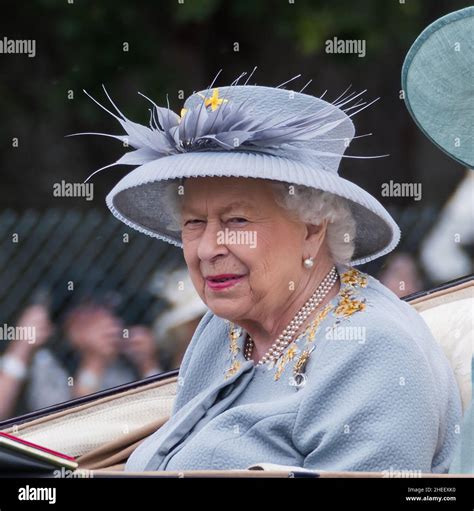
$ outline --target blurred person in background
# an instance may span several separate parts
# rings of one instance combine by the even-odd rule
[[[9,418],[15,409],[21,393],[24,381],[26,377],[34,352],[42,347],[51,336],[53,332],[54,327],[50,320],[47,307],[43,305],[37,304],[25,308],[18,318],[17,326],[27,328],[32,328],[35,333],[35,337],[34,342],[16,339],[12,341],[5,351],[0,361],[0,419]]]
[[[473,272],[474,262],[474,173],[466,167],[465,175],[441,211],[437,222],[423,241],[420,254],[421,263],[432,280],[437,283],[443,283]]]
[[[398,252],[388,258],[387,264],[383,268],[380,274],[379,280],[400,298],[414,293],[423,289],[423,281],[418,268],[416,260],[411,254],[403,252]]]
[[[35,342],[15,341],[7,348],[0,365],[0,419],[35,410],[161,372],[153,331],[144,325],[124,326],[123,322],[113,309],[98,299],[90,299],[71,308],[63,320],[59,340],[51,339],[54,329],[46,306],[36,305],[26,308],[18,319],[17,326],[30,326],[35,328],[36,334]]]

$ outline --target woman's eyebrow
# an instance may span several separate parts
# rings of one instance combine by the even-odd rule
[[[230,211],[234,209],[248,210],[252,210],[253,208],[252,204],[247,201],[237,201],[229,204],[225,206],[222,211],[224,213]]]
[[[234,209],[238,209],[248,211],[252,211],[254,208],[250,202],[246,201],[239,200],[226,205],[220,210],[220,213],[226,213]],[[184,205],[182,210],[183,214],[198,214],[197,210],[192,207],[187,207],[189,206]]]

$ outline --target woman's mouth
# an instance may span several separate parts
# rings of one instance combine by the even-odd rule
[[[218,275],[211,277],[206,277],[206,282],[209,288],[213,290],[219,290],[231,287],[242,281],[245,275],[232,275],[227,274],[223,275]]]

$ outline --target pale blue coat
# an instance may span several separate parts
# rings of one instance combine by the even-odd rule
[[[301,351],[282,368],[279,379],[275,379],[277,368],[256,367],[252,361],[246,361],[241,352],[247,332],[237,327],[236,349],[230,350],[230,323],[208,311],[201,321],[186,352],[180,370],[178,391],[170,420],[141,444],[128,459],[125,471],[225,469],[244,469],[255,463],[265,462],[331,471],[363,471],[418,470],[425,472],[447,472],[459,437],[461,417],[461,400],[454,376],[446,358],[419,314],[374,278],[339,264],[338,273],[347,275],[339,293],[330,303],[333,308],[320,323],[311,341],[307,330],[294,345]],[[304,386],[295,386],[292,377],[296,361],[306,348],[314,347],[306,364]],[[355,276],[355,282],[350,283],[349,275]],[[233,363],[235,372],[229,370]]]

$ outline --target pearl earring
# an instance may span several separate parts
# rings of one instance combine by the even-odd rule
[[[312,257],[307,257],[309,258],[304,259],[303,265],[304,263],[305,268],[312,268],[314,264],[313,259]]]

